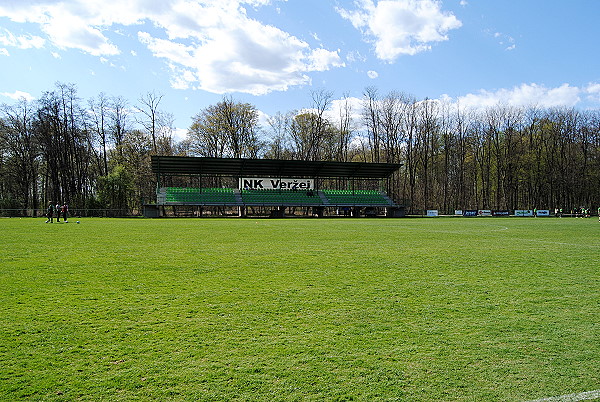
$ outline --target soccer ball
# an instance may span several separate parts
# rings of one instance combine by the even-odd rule
[[[77,224],[80,224],[80,221],[76,221]]]

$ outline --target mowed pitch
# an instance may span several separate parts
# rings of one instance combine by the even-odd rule
[[[595,219],[547,218],[319,219],[81,219],[81,224],[44,224],[44,219],[11,219],[0,219],[0,399],[167,400],[529,400],[600,390],[600,224]]]

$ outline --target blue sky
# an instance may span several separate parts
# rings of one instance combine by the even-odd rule
[[[311,91],[330,90],[335,100],[345,96],[360,99],[366,87],[376,87],[381,95],[396,90],[419,98],[442,99],[469,107],[493,106],[497,104],[577,107],[582,110],[600,107],[600,55],[598,51],[600,0],[443,0],[158,0],[1,0],[0,5],[0,103],[14,103],[17,98],[37,99],[56,82],[75,83],[83,100],[102,93],[126,98],[134,106],[141,95],[152,91],[164,95],[160,107],[173,115],[180,137],[196,113],[226,96],[255,105],[265,116],[311,106]]]

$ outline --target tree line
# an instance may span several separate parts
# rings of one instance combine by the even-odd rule
[[[149,91],[132,104],[122,97],[102,93],[86,101],[78,97],[76,85],[59,83],[35,101],[20,100],[12,105],[2,105],[0,115],[0,209],[42,210],[48,202],[65,202],[83,209],[109,209],[128,213],[155,200],[156,178],[151,174],[150,155],[167,155],[399,163],[403,166],[384,184],[389,195],[413,213],[421,213],[428,208],[451,214],[456,209],[569,209],[600,206],[600,111],[563,108],[512,107],[500,105],[483,109],[464,109],[459,104],[415,97],[396,91],[381,95],[374,87],[366,88],[359,103],[347,96],[334,100],[332,91],[320,90],[311,92],[310,103],[307,108],[274,114],[261,124],[260,113],[254,105],[226,97],[194,115],[185,140],[173,141],[173,115],[161,109],[162,95]],[[193,185],[193,178],[172,178],[174,185]],[[327,185],[347,185],[333,182]]]

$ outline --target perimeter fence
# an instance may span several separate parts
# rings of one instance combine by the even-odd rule
[[[69,208],[68,217],[137,217],[142,216],[142,210],[137,210],[107,209],[91,209]],[[46,209],[0,209],[0,217],[46,217]],[[54,217],[56,217],[55,213]]]

